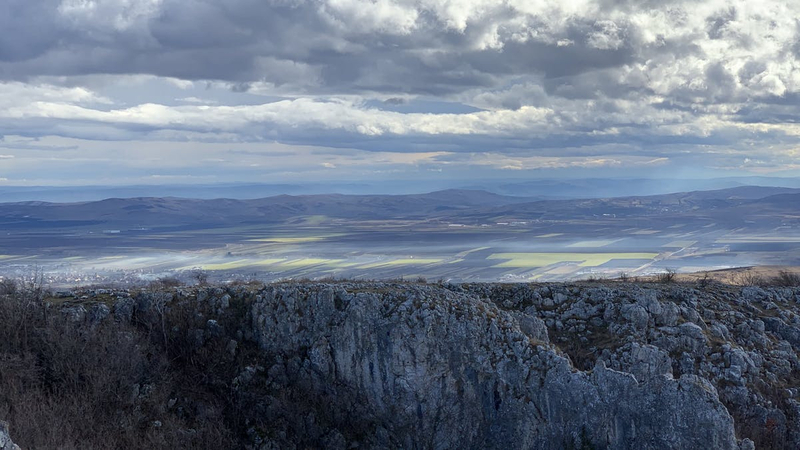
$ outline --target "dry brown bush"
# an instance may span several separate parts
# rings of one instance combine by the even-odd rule
[[[734,275],[733,279],[733,283],[737,285],[744,286],[763,286],[767,284],[767,280],[762,276],[756,272],[752,270],[746,270],[741,272]]]
[[[110,319],[94,324],[74,320],[43,301],[38,286],[27,284],[24,290],[0,296],[0,417],[9,422],[15,442],[25,449],[108,449],[143,448],[162,449],[185,448],[233,448],[237,446],[231,430],[219,417],[198,422],[190,413],[181,414],[167,406],[171,398],[190,398],[195,394],[186,388],[205,391],[203,384],[183,385],[186,371],[158,341],[163,338],[141,324],[127,325]],[[223,403],[214,392],[203,392],[210,410]],[[174,323],[179,332],[182,324]]]
[[[784,287],[793,287],[800,286],[800,274],[783,270],[778,273],[778,275],[771,280],[771,284]]]
[[[664,272],[657,275],[656,280],[660,283],[671,283],[676,281],[677,272],[673,269],[669,268],[664,271]]]

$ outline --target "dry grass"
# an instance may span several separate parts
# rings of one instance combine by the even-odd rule
[[[758,266],[696,272],[692,273],[676,273],[671,281],[681,283],[698,283],[704,286],[714,282],[737,286],[800,286],[800,267],[772,266]],[[640,281],[658,281],[665,274],[659,274],[652,276],[641,276]]]

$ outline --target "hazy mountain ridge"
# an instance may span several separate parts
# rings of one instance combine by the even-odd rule
[[[378,195],[416,195],[443,190],[480,190],[502,195],[543,199],[603,198],[626,196],[633,192],[643,195],[659,195],[671,192],[682,192],[725,189],[746,186],[770,186],[792,188],[800,188],[800,178],[750,177],[733,177],[709,179],[611,179],[601,178],[569,179],[552,179],[542,178],[533,180],[509,179],[474,181],[448,181],[392,180],[349,182],[308,182],[300,184],[230,183],[179,185],[85,186],[0,186],[0,199],[5,202],[35,201],[62,202],[77,202],[96,201],[111,197],[120,198],[171,197],[205,199],[223,198],[254,199],[280,195],[322,195],[330,193],[338,193],[346,195],[364,195],[369,192]]]
[[[653,196],[543,201],[468,190],[449,190],[414,195],[342,195],[279,196],[256,199],[113,198],[100,201],[64,204],[33,202],[0,204],[0,273],[20,275],[39,263],[56,275],[95,273],[99,269],[114,279],[113,270],[130,269],[159,273],[199,268],[236,274],[259,273],[271,280],[280,277],[316,277],[331,273],[356,278],[390,278],[415,275],[465,281],[525,280],[529,279],[560,280],[625,272],[646,275],[670,268],[691,271],[753,265],[799,265],[800,221],[798,209],[800,190],[766,187],[738,187],[730,189]]]
[[[557,219],[564,220],[586,216],[610,215],[617,216],[672,216],[689,213],[707,214],[711,216],[718,216],[746,214],[748,208],[759,208],[762,203],[778,206],[780,204],[790,210],[797,210],[798,204],[790,202],[800,191],[800,189],[778,188],[750,186],[727,189],[648,196],[635,196],[595,199],[547,200],[517,204],[512,207],[504,206],[480,212],[485,215],[516,217],[528,217],[540,219]]]
[[[93,202],[61,203],[26,202],[0,204],[0,221],[43,221],[94,220],[117,226],[149,226],[185,224],[215,224],[219,226],[258,222],[272,223],[284,221],[296,216],[323,215],[328,217],[365,220],[403,218],[423,218],[435,216],[441,212],[448,212],[523,202],[527,199],[497,195],[481,191],[447,190],[420,195],[347,195],[337,194],[298,196],[283,195],[251,200],[219,199],[151,198],[109,199]]]
[[[433,218],[446,217],[452,220],[490,218],[501,216],[516,216],[537,219],[548,219],[603,215],[628,215],[685,213],[701,208],[712,210],[756,206],[761,202],[774,206],[796,207],[792,202],[800,189],[747,186],[714,191],[703,191],[652,196],[625,197],[601,199],[553,200],[530,201],[525,198],[498,195],[483,191],[461,190],[447,190],[424,194],[402,195],[350,195],[336,194],[297,196],[283,195],[252,200],[164,198],[114,198],[93,202],[67,203],[25,202],[0,204],[0,221],[39,221],[92,220],[117,225],[125,224],[136,225],[215,223],[222,225],[256,221],[277,222],[301,215],[321,215],[333,218],[370,220],[375,219]]]

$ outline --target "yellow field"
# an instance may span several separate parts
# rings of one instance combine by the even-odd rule
[[[322,215],[312,215],[310,216],[306,216],[302,218],[302,225],[318,226],[325,222],[329,217]]]
[[[566,247],[575,247],[594,248],[598,248],[607,246],[617,242],[622,239],[611,239],[609,240],[593,240],[581,241],[570,244]]]
[[[223,263],[209,264],[205,264],[198,266],[203,270],[208,270],[212,271],[221,270],[231,270],[251,266],[253,261],[246,259],[242,259]],[[187,270],[191,269],[196,266],[187,266],[179,269],[180,270]]]
[[[302,268],[303,267],[318,265],[326,265],[339,266],[343,260],[337,259],[309,258],[288,259],[284,258],[268,258],[266,259],[242,259],[220,263],[203,264],[198,266],[203,270],[215,271],[220,270],[231,270],[249,267],[254,267],[277,266],[282,269]],[[178,270],[188,270],[196,266],[185,266]]]
[[[280,265],[285,268],[293,268],[302,267],[325,264],[326,265],[335,265],[343,260],[337,259],[309,258],[300,258],[302,259],[291,260],[281,263]]]
[[[649,260],[656,257],[658,253],[497,253],[489,256],[487,259],[502,259],[509,260],[493,266],[497,267],[520,268],[532,268],[541,267],[564,262],[577,262],[582,267],[598,266],[616,259],[624,259],[635,260],[640,259]]]
[[[267,266],[272,265],[279,264],[287,260],[280,258],[267,258],[269,259],[264,259],[258,260],[254,262],[254,265],[261,266]]]

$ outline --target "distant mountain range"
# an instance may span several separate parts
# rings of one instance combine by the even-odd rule
[[[382,220],[398,218],[417,219],[454,214],[458,212],[526,202],[531,199],[498,195],[482,191],[456,190],[446,190],[427,194],[413,195],[350,195],[334,194],[299,196],[282,195],[253,200],[164,198],[111,198],[99,201],[71,203],[25,202],[0,204],[0,227],[17,227],[27,225],[39,228],[46,225],[70,227],[86,224],[105,224],[109,226],[126,228],[137,227],[196,225],[202,227],[257,223],[279,223],[298,216],[321,216],[354,220]]]
[[[539,200],[535,198],[507,196],[476,190],[445,190],[424,194],[402,195],[350,195],[334,194],[291,196],[283,195],[251,200],[166,198],[111,198],[99,201],[70,203],[24,202],[0,204],[0,230],[12,228],[66,228],[88,226],[128,229],[139,227],[192,227],[203,228],[250,224],[285,223],[299,217],[322,216],[329,220],[336,219],[355,221],[388,220],[437,220],[475,224],[505,220],[572,220],[601,216],[623,218],[686,220],[700,218],[738,223],[757,218],[766,226],[771,226],[800,211],[800,189],[777,187],[744,186],[719,190],[699,191],[649,196],[557,200]]]
[[[0,202],[38,201],[61,202],[77,202],[102,200],[107,198],[172,197],[204,199],[224,198],[241,199],[255,199],[281,195],[314,195],[334,193],[351,195],[378,194],[418,194],[449,189],[468,190],[480,190],[506,196],[525,197],[542,200],[548,199],[602,198],[635,195],[654,195],[703,190],[715,190],[747,186],[756,186],[800,188],[800,178],[746,177],[709,179],[541,179],[447,180],[432,181],[404,180],[346,182],[281,183],[247,183],[192,185],[87,186],[61,187],[35,186],[0,186]]]

